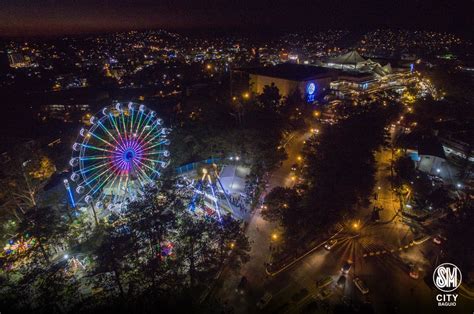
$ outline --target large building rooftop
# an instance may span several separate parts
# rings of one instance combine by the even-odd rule
[[[250,74],[260,75],[265,76],[285,79],[295,81],[301,81],[308,80],[321,77],[327,77],[334,76],[336,72],[334,69],[330,69],[322,67],[309,65],[304,65],[289,63],[284,63],[269,67],[260,67],[243,69],[241,70],[245,71]]]

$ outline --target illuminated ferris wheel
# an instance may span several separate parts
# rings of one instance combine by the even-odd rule
[[[144,105],[140,105],[130,102],[127,106],[119,103],[114,106],[105,107],[100,113],[90,118],[90,126],[80,130],[78,138],[74,144],[72,157],[69,163],[72,168],[71,180],[75,183],[75,190],[80,200],[84,199],[87,203],[107,197],[112,202],[120,202],[127,198],[134,198],[144,185],[154,183],[160,175],[161,170],[169,165],[169,152],[166,148],[171,142],[166,138],[170,130],[162,126],[162,120],[157,117],[156,112],[147,109]]]

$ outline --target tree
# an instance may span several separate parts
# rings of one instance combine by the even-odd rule
[[[414,163],[411,158],[412,157],[406,156],[402,156],[395,161],[394,165],[394,169],[400,181],[398,185],[401,186],[401,181],[412,181],[415,175],[415,168]]]
[[[0,192],[0,199],[1,209],[6,212],[11,212],[19,221],[21,218],[21,213],[32,207],[37,206],[37,194],[46,180],[54,173],[55,169],[54,165],[50,159],[43,153],[36,142],[28,142],[28,143],[15,146],[8,154],[14,156],[2,169],[0,176],[0,182],[3,187]],[[19,214],[17,210],[21,210]]]
[[[466,239],[472,239],[474,236],[474,228],[472,228],[474,221],[474,214],[472,201],[467,200],[461,204],[461,205],[456,216],[452,215],[446,225],[446,230],[447,240],[445,246],[447,253],[446,261],[456,264],[462,270],[463,274],[468,274],[474,271],[474,266],[472,262],[474,259],[474,246],[470,245],[466,245]]]
[[[177,213],[183,211],[183,206],[181,199],[177,198],[174,188],[174,181],[165,178],[159,190],[155,187],[146,187],[142,197],[128,205],[125,215],[125,219],[133,240],[136,250],[139,254],[134,254],[137,266],[141,266],[143,271],[147,274],[147,279],[151,280],[152,286],[156,288],[169,270],[167,265],[162,259],[162,247],[166,242],[174,240],[175,236],[173,233],[177,226]],[[138,259],[144,255],[148,257],[145,263],[140,263]]]
[[[273,83],[270,84],[272,85],[265,85],[263,89],[263,92],[257,97],[259,105],[264,109],[271,110],[276,110],[280,107],[281,95],[280,95],[278,87]]]
[[[215,219],[196,219],[196,217],[185,212],[180,219],[179,228],[179,234],[181,241],[177,243],[176,250],[177,258],[187,270],[189,287],[197,291],[211,281],[228,260],[231,268],[238,269],[242,263],[247,262],[249,257],[250,245],[239,223],[230,216],[223,216],[221,222]]]
[[[65,221],[58,211],[49,207],[30,208],[24,215],[24,217],[19,225],[18,232],[21,234],[28,234],[36,240],[37,246],[33,251],[33,254],[38,248],[41,253],[46,263],[49,264],[50,262],[49,246],[56,244],[62,240],[68,229],[68,227]]]
[[[360,108],[346,119],[333,126],[324,128],[320,133],[307,140],[303,152],[305,165],[303,174],[304,184],[298,187],[298,192],[292,189],[278,188],[274,189],[266,198],[268,209],[263,211],[263,216],[270,220],[278,221],[284,228],[289,237],[295,239],[304,237],[318,229],[322,229],[340,220],[343,215],[352,214],[352,210],[357,204],[366,205],[373,191],[375,171],[375,163],[374,152],[385,143],[385,126],[395,114],[397,108],[374,106],[369,108]]]
[[[102,286],[107,286],[111,281],[114,282],[119,292],[121,300],[124,300],[125,296],[124,289],[123,274],[127,269],[127,258],[131,253],[133,248],[131,244],[131,237],[129,233],[118,232],[111,227],[106,227],[103,229],[98,229],[95,236],[100,237],[101,241],[94,252],[96,257],[95,274]],[[111,272],[112,277],[108,276]]]
[[[266,209],[262,210],[262,217],[269,221],[277,222],[282,226],[286,228],[288,238],[292,238],[299,234],[298,230],[295,226],[301,226],[305,221],[304,211],[301,207],[301,197],[294,188],[276,187],[265,197],[265,201]]]

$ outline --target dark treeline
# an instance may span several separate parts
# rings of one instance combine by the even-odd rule
[[[351,116],[335,125],[325,127],[319,135],[312,136],[306,143],[304,150],[303,182],[294,188],[276,188],[266,198],[268,209],[263,213],[267,219],[279,222],[285,229],[287,236],[288,244],[297,243],[299,239],[310,234],[314,235],[346,216],[350,217],[357,205],[367,205],[374,186],[375,164],[374,154],[386,141],[387,133],[384,128],[399,110],[396,105],[385,107],[374,105],[375,106],[356,109]]]

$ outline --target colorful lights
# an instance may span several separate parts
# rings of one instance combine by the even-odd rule
[[[161,259],[163,259],[167,257],[171,257],[173,254],[174,245],[173,243],[169,241],[166,241],[160,245],[160,249],[161,253],[160,255]]]
[[[307,84],[307,91],[308,95],[313,95],[315,93],[316,89],[316,87],[314,83],[312,82],[311,82]]]
[[[124,197],[134,189],[139,188],[156,180],[160,175],[161,169],[167,167],[169,163],[169,151],[164,148],[170,143],[166,136],[170,131],[162,126],[162,120],[157,117],[155,112],[148,109],[143,105],[132,103],[125,105],[118,103],[113,106],[105,107],[101,112],[90,118],[91,125],[89,129],[81,129],[79,138],[73,146],[73,155],[70,164],[73,169],[71,180],[77,184],[75,191],[82,196],[80,200],[87,196],[95,198],[106,193],[113,196],[117,201],[117,197]],[[66,186],[71,200],[71,205],[75,206],[72,190]]]
[[[5,245],[3,250],[5,255],[11,255],[20,254],[27,251],[27,250],[31,248],[35,245],[36,241],[34,238],[29,238],[31,237],[27,234],[23,235],[25,236],[21,236],[16,240],[10,239],[6,245]]]
[[[316,90],[316,86],[314,82],[308,82],[306,86],[306,99],[308,103],[312,102],[315,100]]]

